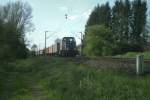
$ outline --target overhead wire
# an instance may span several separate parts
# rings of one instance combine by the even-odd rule
[[[60,34],[61,32],[58,32],[58,30],[59,30],[65,26],[66,28],[67,29],[67,27],[69,28],[70,26],[73,27],[73,25],[69,24],[69,27],[67,26],[68,25],[68,21],[70,21],[70,19],[69,19],[69,13],[71,11],[67,10],[67,12],[68,14],[67,15],[68,15],[68,19],[66,19],[66,21],[64,22],[64,21],[61,22],[61,24],[58,25],[58,28],[55,29],[55,31],[49,31],[52,32],[53,34],[49,36],[48,36],[48,38],[51,38],[51,37],[57,37],[58,34]],[[79,36],[76,33],[82,32],[78,30],[78,31],[76,30],[77,31],[67,30],[70,31],[71,34],[76,37],[76,38],[81,39],[81,36]],[[77,15],[83,15],[85,12],[89,11],[91,8],[86,9],[86,10],[82,11],[80,14]],[[78,21],[75,22],[76,24],[77,22],[81,21],[81,18]],[[65,18],[65,14],[64,14],[64,18]],[[66,25],[63,24],[65,23]],[[70,23],[70,22],[69,22]],[[63,26],[63,27],[62,27]],[[65,29],[65,28],[64,29]],[[71,28],[70,28],[71,29]],[[56,34],[57,33],[57,34]]]
[[[82,17],[84,13],[92,9],[90,8],[87,9],[83,11],[79,14],[77,15],[82,15]],[[75,32],[71,31],[70,32],[75,36],[79,38],[79,36],[75,34],[72,33],[77,33],[78,31],[78,33],[82,31],[78,30],[79,31],[76,30]],[[81,17],[79,20],[75,22],[75,24],[79,22],[80,20],[81,22]],[[71,26],[71,25],[70,24],[70,26]],[[83,31],[83,33],[84,33],[84,32]]]

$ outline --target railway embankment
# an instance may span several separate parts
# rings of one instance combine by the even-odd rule
[[[84,61],[84,65],[85,64],[92,67],[106,69],[111,69],[119,71],[122,71],[132,74],[136,73],[136,58],[121,58],[105,57],[99,57],[95,58],[82,58],[85,59],[81,61]],[[145,59],[144,62],[144,72],[147,73],[145,74],[150,73],[150,59]]]

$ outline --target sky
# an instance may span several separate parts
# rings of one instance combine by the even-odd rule
[[[80,42],[80,38],[81,36],[79,32],[84,32],[85,26],[88,18],[90,14],[94,7],[98,4],[103,4],[108,1],[110,2],[110,5],[112,5],[114,1],[115,0],[23,0],[21,1],[28,2],[31,6],[33,11],[32,13],[33,19],[32,17],[32,22],[34,25],[34,31],[27,33],[26,36],[29,42],[31,47],[33,43],[34,44],[38,45],[39,48],[44,48],[44,39],[45,31],[50,31],[46,34],[49,38],[47,40],[47,46],[48,46],[52,45],[57,38],[61,38],[60,39],[65,36],[74,36],[76,39],[78,45]],[[14,2],[18,0],[0,0],[0,4],[5,4],[8,2]],[[68,19],[65,19],[65,14],[69,15],[68,16]]]
[[[36,44],[40,49],[44,48],[44,39],[45,31],[50,31],[46,34],[49,38],[47,40],[47,47],[53,44],[56,39],[59,38],[61,39],[62,37],[67,36],[74,36],[76,39],[78,45],[80,42],[80,33],[78,32],[84,32],[85,26],[88,18],[90,14],[94,7],[98,4],[103,4],[109,1],[110,5],[112,6],[115,0],[23,0],[21,1],[27,2],[30,4],[33,10],[32,16],[33,14],[32,22],[34,25],[34,31],[27,33],[26,36],[28,40],[29,42],[30,40],[30,46],[32,46],[32,44]],[[13,2],[18,0],[0,0],[0,4],[5,4],[8,2]],[[65,19],[65,14],[69,15],[68,16],[68,19]]]

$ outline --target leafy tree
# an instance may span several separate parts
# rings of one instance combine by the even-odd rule
[[[116,42],[119,43],[123,41],[124,41],[125,37],[124,39],[125,35],[125,27],[126,29],[125,25],[126,27],[125,22],[126,22],[125,13],[125,6],[123,2],[124,1],[117,1],[116,0],[115,5],[112,10],[112,28],[114,35],[116,39]]]
[[[1,27],[0,34],[0,45],[1,43],[0,53],[1,59],[6,58],[7,60],[10,59],[21,58],[25,58],[27,56],[28,50],[26,47],[25,34],[25,33],[31,29],[31,22],[32,14],[31,16],[32,11],[31,6],[30,8],[29,4],[18,1],[14,3],[8,3],[7,5],[1,6],[0,7],[0,22],[1,20],[0,29]]]
[[[130,0],[127,0],[124,2],[121,0],[120,1],[116,1],[115,4],[112,9],[112,19],[111,28],[114,34],[115,35],[113,35],[116,41],[115,42],[116,46],[117,44],[117,48],[115,48],[116,53],[120,53],[127,52],[129,50],[130,46],[129,47],[130,41],[130,29],[131,31],[130,24],[132,15],[131,10],[131,2],[128,1]]]
[[[127,43],[130,43],[130,38],[131,30],[130,32],[131,27],[131,23],[132,19],[131,21],[132,13],[132,7],[131,9],[132,5],[131,2],[129,0],[125,0],[124,7],[125,7],[124,10],[124,20],[125,20],[123,25],[124,25],[125,28],[124,29],[125,33],[124,31],[125,35],[124,33],[124,38],[125,38]]]
[[[102,25],[94,25],[96,26],[91,26],[87,28],[87,33],[85,39],[85,46],[84,50],[86,55],[92,56],[96,56],[109,55],[113,53],[113,48],[114,44],[113,43],[114,39],[113,41],[112,31],[108,28]]]
[[[106,5],[100,5],[102,6],[97,5],[92,12],[87,22],[87,26],[86,24],[87,28],[88,26],[97,25],[106,25],[108,28],[110,26],[111,20],[111,9],[109,5],[109,3],[104,4]]]
[[[126,0],[124,3],[122,0],[118,1],[116,1],[115,4],[112,9],[112,22],[111,26],[112,24],[112,29],[116,38],[117,41],[115,42],[124,42],[128,43],[129,38],[130,34],[130,24],[132,15],[131,10],[131,2],[128,1],[130,0]]]
[[[133,5],[132,12],[133,10],[132,21],[132,26],[131,24],[132,31],[131,35],[132,43],[138,45],[140,45],[142,50],[144,47],[143,47],[146,42],[146,35],[144,31],[145,31],[147,16],[146,14],[147,10],[147,2],[142,0],[134,0],[133,3],[132,7]]]
[[[111,21],[111,9],[108,2],[104,5],[101,5],[100,8],[99,13],[100,11],[100,24],[98,25],[105,25],[106,27],[110,27]]]
[[[100,24],[100,14],[99,10],[100,12],[100,7],[101,6],[97,5],[92,12],[87,22],[87,25],[85,26],[89,27],[87,26],[98,25]]]
[[[99,5],[95,7],[88,20],[87,23],[85,30],[85,34],[86,36],[88,32],[88,28],[94,25],[103,25],[107,28],[112,30],[113,35],[112,36],[114,39],[115,48],[114,49],[115,52],[113,53],[125,53],[129,51],[144,51],[145,46],[146,48],[148,34],[148,30],[147,26],[150,24],[146,24],[147,22],[147,15],[146,17],[147,9],[147,2],[144,0],[136,0],[132,1],[128,0],[116,0],[115,5],[111,8],[109,7],[109,3],[99,6]],[[89,41],[85,41],[88,42],[87,45],[89,44]],[[85,35],[85,39],[87,38]]]

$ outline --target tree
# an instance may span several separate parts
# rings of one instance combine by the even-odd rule
[[[114,39],[113,41],[112,31],[110,29],[103,25],[94,25],[96,26],[91,26],[87,28],[87,33],[85,39],[85,46],[84,51],[86,55],[93,56],[102,56],[111,55],[113,52],[113,48],[114,44],[113,43]]]
[[[131,40],[132,38],[132,43],[138,45],[142,46],[141,47],[141,49],[144,49],[144,47],[143,47],[146,42],[146,37],[145,37],[146,35],[144,31],[145,31],[147,17],[146,12],[147,14],[147,2],[142,0],[134,0],[132,6],[133,4],[132,12],[133,10],[132,24],[131,29],[132,27]]]
[[[131,27],[131,23],[132,19],[131,20],[132,15],[132,11],[131,7],[132,5],[130,1],[128,0],[126,0],[124,4],[125,6],[124,10],[125,8],[124,14],[125,22],[124,20],[124,25],[125,29],[124,27],[125,32],[124,37],[125,38],[127,43],[130,43],[130,38],[131,30],[130,32]]]
[[[36,44],[34,44],[33,46],[32,44],[31,50],[31,54],[32,56],[36,56],[36,54],[38,50],[38,48]]]
[[[88,26],[97,25],[104,25],[108,27],[110,26],[111,18],[111,9],[108,2],[104,5],[100,5],[102,6],[97,5],[92,12],[87,22],[87,26],[86,24],[87,28]]]
[[[0,51],[3,51],[3,57],[1,56],[2,58],[4,57],[8,59],[10,58],[11,59],[20,58],[24,58],[28,55],[27,54],[28,49],[26,48],[25,33],[31,29],[30,27],[31,27],[32,10],[29,4],[18,1],[19,2],[9,3],[6,5],[0,7],[0,18],[2,30],[0,30],[1,31],[0,38],[1,41],[0,42],[2,48],[0,48],[1,49]],[[9,57],[6,56],[9,55]],[[2,50],[5,49],[7,50]]]
[[[99,13],[100,9],[100,6],[98,4],[94,9],[90,15],[89,20],[88,18],[87,25],[85,26],[89,27],[87,26],[98,25],[100,24],[100,11]]]
[[[125,53],[131,51],[137,51],[135,52],[141,51],[139,52],[144,51],[145,46],[146,48],[148,33],[148,29],[147,18],[146,13],[147,15],[147,2],[144,0],[136,0],[132,1],[128,0],[116,0],[115,4],[112,8],[112,10],[109,6],[109,3],[99,6],[99,5],[95,7],[88,20],[87,23],[85,30],[85,39],[88,32],[88,28],[94,25],[103,25],[107,28],[112,30],[113,35],[111,36],[113,37],[115,41],[114,42],[115,46],[114,51],[116,51],[115,54],[120,53]],[[87,44],[89,44],[88,42]]]
[[[128,51],[130,47],[131,46],[127,46],[131,43],[130,40],[131,26],[130,26],[132,14],[131,11],[131,2],[128,1],[130,0],[127,0],[124,2],[120,0],[121,1],[116,1],[115,4],[112,9],[112,19],[111,28],[114,34],[113,36],[115,39],[116,40],[115,43],[117,46],[116,51],[115,49],[116,53],[123,53]]]
[[[105,4],[100,6],[100,11],[99,9],[100,17],[100,24],[98,25],[105,25],[106,27],[110,27],[111,21],[111,9],[108,2]]]
[[[115,6],[113,6],[112,13],[112,28],[114,35],[115,39],[116,37],[116,42],[119,43],[123,41],[123,39],[126,39],[124,38],[125,32],[125,28],[124,30],[125,26],[124,28],[126,20],[125,17],[125,6],[123,2],[124,1],[116,1],[115,4]]]

